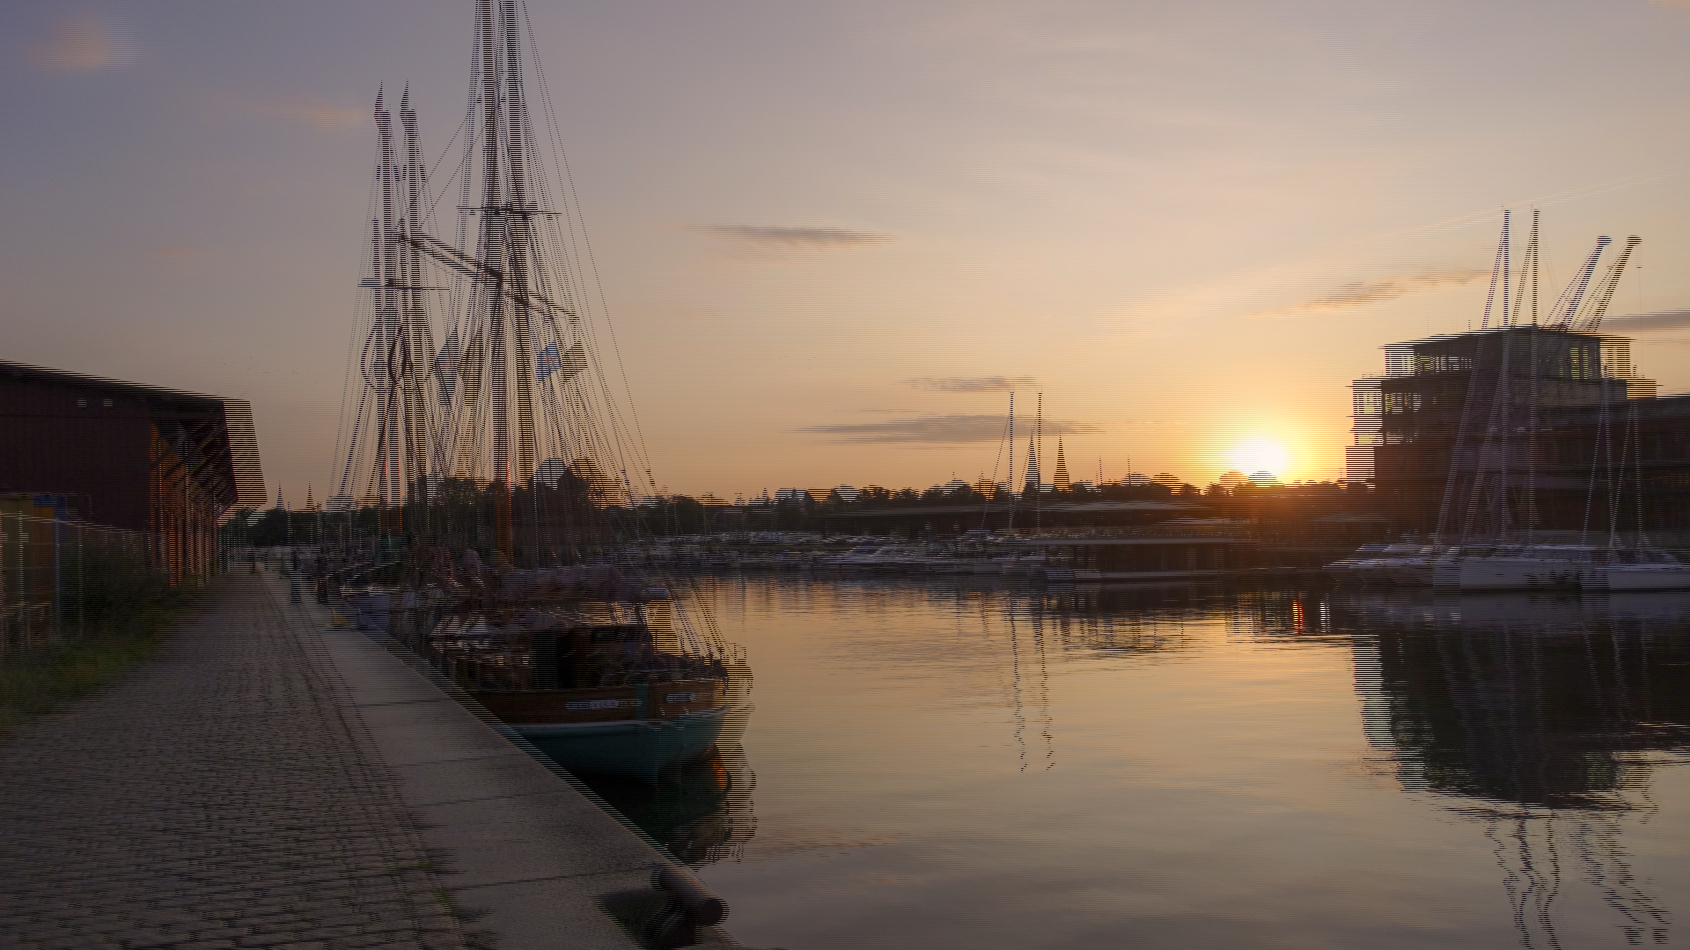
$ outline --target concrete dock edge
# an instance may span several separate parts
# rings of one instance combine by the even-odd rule
[[[340,684],[342,715],[398,780],[401,799],[416,816],[425,847],[443,860],[446,883],[459,907],[471,917],[468,930],[485,932],[498,950],[577,948],[584,950],[632,950],[641,946],[623,924],[656,898],[649,881],[653,867],[677,863],[635,827],[615,815],[587,789],[402,646],[307,597],[291,599],[290,579],[266,574],[266,583],[327,680]],[[717,927],[700,934],[705,946],[743,946]]]

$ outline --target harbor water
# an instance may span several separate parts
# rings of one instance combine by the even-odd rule
[[[610,801],[695,865],[731,906],[730,930],[750,946],[984,948],[1625,947],[1673,943],[1690,893],[1690,774],[1682,768],[1690,742],[1690,595],[1435,597],[1429,594],[1169,587],[1018,588],[893,580],[721,574],[697,582],[725,637],[747,648],[756,680],[745,741],[657,788],[596,783]]]

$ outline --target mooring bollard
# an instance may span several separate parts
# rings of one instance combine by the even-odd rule
[[[653,887],[666,892],[669,898],[669,910],[653,920],[648,930],[648,938],[658,947],[684,947],[698,942],[697,928],[712,926],[726,919],[729,909],[726,901],[716,895],[688,868],[679,866],[660,866],[653,869],[651,881]]]

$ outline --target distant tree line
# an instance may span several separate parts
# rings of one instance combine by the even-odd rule
[[[874,486],[781,493],[734,503],[680,494],[660,494],[631,505],[591,477],[567,473],[510,491],[508,504],[517,512],[529,511],[552,531],[595,536],[702,534],[749,527],[794,531],[822,529],[822,515],[884,509],[951,506],[962,507],[1024,505],[1035,501],[1042,505],[1119,501],[1197,501],[1228,509],[1269,499],[1324,498],[1323,507],[1353,508],[1369,500],[1369,487],[1359,481],[1283,482],[1231,473],[1203,489],[1170,479],[1075,485],[1014,493],[1001,486],[983,488],[957,481],[921,489]],[[399,509],[365,505],[341,511],[238,511],[232,522],[249,545],[260,546],[327,540],[398,530],[404,521]],[[507,501],[499,485],[446,478],[431,491],[428,534],[454,544],[487,546]],[[755,512],[755,526],[744,519]]]

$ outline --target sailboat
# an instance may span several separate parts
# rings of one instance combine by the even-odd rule
[[[361,347],[355,354],[337,453],[339,489],[333,505],[361,527],[362,556],[382,566],[391,583],[350,591],[348,600],[430,661],[484,707],[570,770],[648,776],[707,755],[717,744],[738,741],[749,713],[750,674],[742,651],[720,638],[707,611],[674,579],[632,565],[627,553],[646,532],[642,517],[656,488],[643,438],[615,390],[597,341],[606,330],[589,262],[580,260],[581,225],[566,171],[531,121],[552,111],[525,8],[512,0],[476,0],[469,110],[458,133],[463,149],[445,189],[432,188],[408,88],[401,99],[398,131],[378,92],[375,114],[379,145]],[[440,238],[436,193],[457,190],[454,237]]]

